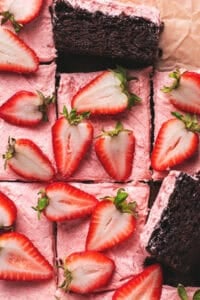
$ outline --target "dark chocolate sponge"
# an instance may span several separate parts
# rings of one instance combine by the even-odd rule
[[[200,204],[200,176],[199,174],[194,178],[186,174],[182,173],[177,177],[174,191],[170,196],[168,205],[163,212],[160,220],[156,227],[152,233],[148,243],[147,250],[151,255],[153,257],[164,266],[166,275],[173,275],[170,280],[173,282],[167,282],[172,284],[175,279],[180,282],[192,283],[197,286],[200,282]]]
[[[76,60],[78,61],[82,71],[84,66],[90,65],[90,70],[95,68],[99,69],[118,64],[131,68],[148,66],[153,64],[157,58],[159,53],[158,48],[159,37],[162,27],[144,18],[127,16],[122,13],[118,16],[112,16],[104,14],[99,11],[92,13],[86,10],[77,7],[75,8],[65,1],[57,0],[54,9],[54,14],[53,18],[54,28],[54,37],[58,55],[58,68],[62,71],[66,71],[73,68],[72,63],[77,68]]]

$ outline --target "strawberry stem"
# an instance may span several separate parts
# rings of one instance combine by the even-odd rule
[[[60,266],[58,267],[61,267],[64,271],[64,278],[65,278],[64,280],[59,287],[60,288],[64,289],[65,292],[69,291],[69,287],[73,278],[72,279],[72,274],[66,267]]]
[[[132,214],[135,218],[138,215],[136,210],[137,204],[135,201],[127,202],[126,200],[129,195],[123,188],[122,188],[117,191],[117,195],[114,197],[105,197],[105,199],[112,201],[115,205],[118,210],[120,210],[120,212],[125,213]]]
[[[110,137],[118,136],[120,132],[124,131],[131,132],[133,131],[126,129],[124,129],[123,125],[119,120],[116,124],[115,128],[109,131],[102,130],[103,132],[104,133],[97,137],[104,136],[112,136]]]
[[[141,102],[141,98],[135,94],[134,93],[130,93],[128,89],[128,83],[130,80],[137,79],[134,77],[135,78],[128,77],[126,69],[120,66],[117,66],[117,68],[113,70],[111,70],[118,79],[119,79],[121,83],[121,87],[122,91],[128,98],[128,109],[129,109],[136,104],[140,102]]]
[[[38,219],[40,219],[41,215],[41,214],[49,204],[49,199],[47,195],[44,190],[42,190],[37,193],[42,196],[38,198],[38,202],[36,207],[33,207],[31,208],[38,212]]]
[[[183,300],[188,300],[188,296],[184,286],[182,284],[178,284],[177,288],[179,297]]]
[[[37,93],[41,100],[42,100],[42,104],[39,106],[39,110],[42,114],[42,120],[46,122],[48,121],[48,108],[50,104],[54,104],[56,99],[55,95],[53,92],[52,96],[43,96],[45,95],[41,92],[37,90]]]
[[[82,120],[89,118],[90,114],[90,112],[84,112],[80,114],[79,115],[76,111],[76,109],[72,109],[69,113],[65,105],[63,108],[63,110],[62,115],[67,119],[70,125],[78,125],[81,121],[82,123]]]
[[[178,284],[177,288],[178,294],[181,299],[182,300],[189,300],[189,297],[188,296],[185,288],[182,284]],[[200,298],[200,290],[197,290],[194,294],[192,299],[195,300],[199,300]]]
[[[164,86],[161,90],[162,92],[167,93],[171,92],[173,90],[178,88],[180,84],[181,74],[179,70],[177,68],[177,70],[169,74],[169,77],[174,79],[174,80],[171,86]]]
[[[5,170],[7,166],[7,161],[13,157],[14,157],[15,153],[15,144],[16,140],[14,138],[10,138],[9,136],[8,141],[7,150],[5,154],[2,155],[3,159],[5,159],[4,168]]]
[[[193,116],[189,114],[182,115],[181,113],[177,112],[171,112],[171,114],[184,123],[187,130],[190,131],[200,133],[200,125],[196,116],[194,114]]]
[[[1,25],[5,24],[8,21],[10,21],[12,24],[16,33],[20,33],[19,32],[23,27],[23,25],[17,22],[15,19],[14,15],[8,11],[4,11],[6,12],[1,12],[0,15],[4,16],[3,17],[1,21]]]

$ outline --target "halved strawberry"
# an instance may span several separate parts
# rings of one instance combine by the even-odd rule
[[[22,29],[23,25],[28,23],[35,19],[39,14],[42,7],[42,5],[44,1],[42,0],[28,0],[25,4],[24,0],[16,0],[12,1],[8,0],[4,0],[3,3],[0,3],[0,13],[3,17],[1,23],[2,24],[6,23],[7,21],[11,22],[16,32],[18,32]]]
[[[103,72],[82,88],[78,92],[72,99],[72,107],[76,109],[78,113],[90,111],[91,113],[96,115],[101,114],[117,114],[129,108],[141,100],[139,97],[134,94],[128,93],[128,83],[126,71],[122,68],[119,68],[115,70],[108,70]]]
[[[99,136],[96,140],[95,145],[95,150],[98,158],[102,164],[107,173],[114,179],[118,181],[125,181],[131,175],[135,146],[135,138],[132,131],[123,128],[122,124],[118,122],[114,130],[108,131],[103,131],[103,134]]]
[[[41,253],[37,249],[27,237],[22,234],[15,232],[11,232],[0,235],[0,280],[28,281],[39,280],[44,280],[49,279],[53,277],[53,268]]]
[[[176,71],[169,74],[170,77],[175,79],[171,86],[167,87],[165,86],[162,90],[163,92],[168,93],[169,93],[169,99],[172,104],[179,109],[183,111],[196,114],[200,114],[200,74],[195,72],[191,72],[187,71],[181,74],[179,70],[176,70]]]
[[[135,230],[136,226],[136,202],[127,202],[128,193],[126,193],[123,189],[119,189],[117,193],[116,197],[107,197],[103,200],[98,203],[92,214],[88,233],[86,241],[86,250],[101,251],[105,250],[118,244],[127,239],[132,235]]]
[[[54,102],[54,96],[50,97],[46,97],[40,92],[20,91],[16,93],[0,106],[0,117],[5,120],[5,121],[14,125],[21,126],[35,126],[39,124],[43,121],[48,121],[47,111],[49,104]]]
[[[64,116],[58,119],[55,123],[52,128],[52,139],[54,154],[55,159],[58,171],[62,177],[67,178],[71,176],[77,169],[88,150],[92,142],[93,134],[93,127],[90,121],[83,120],[89,116],[89,113],[77,114],[75,110],[73,110],[69,113],[64,106],[63,113]]]
[[[144,271],[139,274],[135,276],[129,281],[123,285],[118,289],[116,291],[113,296],[112,300],[160,300],[162,288],[162,271],[160,265],[156,264],[148,267],[144,269]]]
[[[51,221],[62,221],[74,219],[86,216],[91,214],[98,202],[98,201],[94,196],[83,191],[66,183],[62,182],[54,182],[46,187],[46,188],[38,193],[42,196],[39,197],[37,206],[34,208],[38,213],[38,217],[43,212],[46,217]]]
[[[178,113],[172,113],[176,118],[171,119],[163,123],[160,129],[157,137],[155,143],[151,157],[151,165],[153,169],[159,171],[163,171],[182,163],[193,155],[194,155],[198,148],[199,141],[199,137],[197,132],[200,132],[200,126],[196,118],[189,115],[182,115]]]
[[[0,27],[0,54],[1,52],[0,59],[0,71],[7,71],[12,72],[27,73],[36,72],[38,68],[39,64],[39,60],[34,51],[29,47],[20,39],[14,33],[7,29],[3,28]]]
[[[6,231],[12,228],[17,216],[17,209],[13,201],[0,191],[0,231]]]
[[[88,251],[82,252],[73,253],[66,258],[62,267],[64,270],[64,275],[65,279],[63,283],[60,287],[67,291],[72,291],[76,293],[83,294],[89,293],[95,290],[105,286],[111,278],[112,275],[115,268],[115,264],[111,259],[100,253],[92,251]]]
[[[15,173],[29,180],[50,181],[54,176],[54,169],[51,163],[48,158],[37,145],[28,139],[17,139],[9,138],[8,143],[8,147],[7,152],[2,156],[5,160],[6,164],[5,165],[10,167]]]

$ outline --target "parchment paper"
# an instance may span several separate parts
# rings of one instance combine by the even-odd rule
[[[195,69],[200,68],[200,0],[130,0],[133,2],[139,4],[144,4],[156,6],[160,10],[161,18],[165,25],[164,30],[161,36],[160,45],[163,51],[163,55],[161,59],[158,64],[157,68],[162,70],[173,69],[176,67],[181,67],[189,69]]]

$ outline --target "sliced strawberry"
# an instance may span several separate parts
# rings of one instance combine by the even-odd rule
[[[126,72],[123,68],[119,68],[112,71],[113,70],[104,71],[85,86],[79,90],[77,94],[73,97],[72,102],[72,107],[76,109],[78,113],[90,111],[92,115],[93,114],[111,114],[111,115],[120,113],[129,108],[141,100],[139,97],[134,94],[130,94],[128,91],[128,82]]]
[[[38,205],[34,208],[38,213],[39,218],[42,211],[45,215],[50,221],[62,221],[74,219],[86,216],[91,214],[98,202],[98,200],[93,196],[77,188],[63,182],[56,182],[47,186],[44,191],[38,193],[42,195],[38,200]]]
[[[71,176],[78,168],[82,160],[86,154],[92,142],[93,134],[93,128],[92,124],[88,121],[84,120],[89,114],[87,113],[79,115],[73,109],[69,114],[66,108],[64,108],[63,113],[64,116],[57,120],[52,128],[52,140],[55,159],[58,171],[62,177],[67,178]]]
[[[76,293],[82,294],[89,293],[106,285],[110,279],[113,273],[115,266],[114,262],[111,259],[100,253],[92,251],[73,253],[66,258],[63,265],[64,273],[65,280],[61,286],[66,291],[72,291]]]
[[[53,268],[27,237],[19,233],[15,232],[11,232],[0,235],[0,279],[3,280],[26,281],[39,280],[44,280],[49,279],[53,277]]]
[[[148,267],[142,272],[134,277],[118,289],[116,291],[113,296],[112,300],[159,300],[161,299],[162,283],[162,272],[161,267],[157,264]]]
[[[0,27],[0,54],[1,52],[0,59],[0,71],[7,71],[12,72],[27,73],[36,72],[38,68],[39,64],[39,60],[34,51],[30,48],[20,39],[12,32],[10,30],[3,28]]]
[[[7,0],[2,1],[5,3],[1,4],[0,2],[0,13],[3,17],[1,24],[3,24],[9,21],[11,22],[16,32],[19,32],[23,26],[23,25],[28,23],[35,19],[39,14],[42,7],[42,5],[44,1],[42,0],[28,0],[25,4],[24,0],[17,0],[13,1]]]
[[[7,100],[0,108],[0,117],[5,120],[5,121],[14,125],[21,126],[35,126],[41,123],[41,121],[48,121],[47,112],[49,104],[54,102],[54,96],[50,97],[46,97],[40,92],[36,92],[36,93],[28,91],[19,91]]]
[[[171,119],[163,123],[160,129],[157,137],[155,143],[151,157],[151,165],[153,169],[159,171],[163,171],[182,163],[193,155],[194,155],[198,148],[199,140],[199,135],[195,132],[200,132],[200,126],[198,123],[196,118],[188,115],[184,116],[178,113],[174,113],[172,114],[178,118]]]
[[[191,72],[187,71],[181,74],[178,70],[168,75],[172,78],[174,78],[174,81],[171,86],[162,88],[162,91],[168,93],[170,102],[177,108],[183,111],[196,114],[200,114],[200,75],[199,73]]]
[[[98,158],[102,164],[107,173],[114,179],[118,181],[125,181],[131,174],[132,169],[134,152],[135,148],[135,138],[132,131],[124,129],[121,123],[117,123],[115,129],[110,131],[103,131],[103,134],[96,139],[95,146],[95,150]]]
[[[107,197],[98,204],[97,205],[92,215],[86,242],[86,250],[102,251],[114,246],[129,238],[135,230],[136,224],[136,202],[126,202],[128,195],[123,189],[119,189],[117,193],[116,197]]]
[[[13,225],[16,219],[17,215],[17,209],[13,201],[6,196],[6,195],[1,192],[0,193],[0,231],[9,230]]]
[[[28,139],[17,139],[17,140],[9,138],[7,152],[2,156],[5,160],[7,165],[17,174],[29,180],[50,181],[54,176],[54,169],[51,163],[47,157],[35,143]]]

